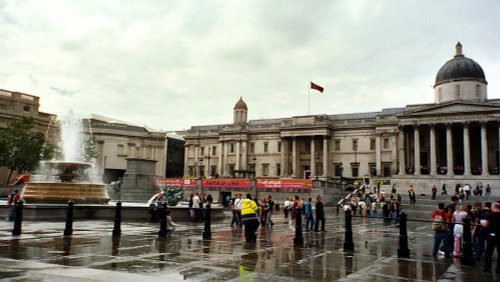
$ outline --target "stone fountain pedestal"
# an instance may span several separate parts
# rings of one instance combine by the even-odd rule
[[[78,183],[54,182],[31,182],[25,184],[22,192],[21,197],[26,203],[33,204],[65,204],[70,200],[78,204],[105,204],[110,200],[106,193],[104,184]]]

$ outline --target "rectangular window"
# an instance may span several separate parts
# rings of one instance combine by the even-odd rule
[[[30,107],[28,106],[24,106],[23,109],[24,112],[29,112],[30,111]]]
[[[281,154],[281,148],[282,144],[283,143],[279,142],[277,144],[278,150],[277,148],[279,154],[280,152]]]
[[[269,142],[268,144],[268,142],[264,142],[264,153],[268,153]]]
[[[249,148],[250,153],[255,153],[255,143],[253,142],[251,142]]]
[[[279,164],[276,164],[276,168],[277,176],[280,176],[281,174],[281,164],[277,163]]]
[[[217,146],[212,146],[212,150],[211,153],[213,156],[217,155]]]
[[[262,167],[262,176],[268,176],[269,174],[269,164],[263,164]]]
[[[334,166],[334,172],[335,176],[337,176],[342,177],[342,173],[343,167],[341,163],[335,163]]]
[[[189,170],[188,174],[190,174],[188,175],[192,177],[195,176],[194,173],[194,167],[193,166],[189,166],[188,170]]]
[[[369,163],[370,175],[372,176],[376,176],[377,174],[376,168],[376,164],[374,163]]]
[[[334,142],[334,151],[339,151],[341,150],[340,143],[340,139],[335,139]]]
[[[352,177],[358,177],[359,175],[359,163],[351,163],[352,175]]]
[[[388,149],[389,147],[389,138],[384,138],[383,141],[383,147],[384,149]]]
[[[390,177],[391,175],[391,163],[384,163],[382,164],[383,166],[383,176],[386,177]]]
[[[216,175],[216,171],[217,167],[218,166],[212,165],[210,169],[210,176],[212,176]]]
[[[353,139],[352,142],[352,150],[357,151],[358,149],[358,139]]]
[[[310,153],[311,152],[311,148],[310,143],[306,143],[305,145],[305,149],[306,153]]]
[[[373,138],[371,138],[370,141],[370,150],[373,150],[371,151],[375,150],[376,144],[376,140]]]
[[[232,175],[234,174],[235,166],[234,164],[230,164],[229,167],[229,174]]]
[[[235,144],[234,143],[230,143],[230,153],[234,153],[235,151]]]
[[[200,154],[201,156],[205,155],[205,147],[200,147]]]

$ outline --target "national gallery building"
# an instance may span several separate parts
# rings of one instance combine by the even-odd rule
[[[315,115],[247,121],[248,107],[241,97],[234,107],[233,123],[190,127],[185,137],[184,177],[208,176],[221,177],[246,177],[253,174],[260,178],[317,178],[323,180],[337,180],[342,177],[359,179],[382,180],[385,185],[396,184],[404,193],[408,185],[413,185],[419,193],[428,192],[434,183],[439,187],[445,182],[450,189],[459,183],[468,183],[473,186],[479,183],[489,184],[494,188],[499,185],[500,117],[500,99],[487,100],[487,81],[482,68],[477,62],[464,56],[461,43],[457,43],[454,57],[448,61],[438,70],[434,84],[435,102],[431,104],[408,105],[404,107],[384,109],[378,112],[330,115]]]

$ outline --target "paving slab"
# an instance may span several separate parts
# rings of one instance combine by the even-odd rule
[[[293,246],[294,231],[278,213],[274,218],[275,224],[272,229],[259,229],[257,243],[245,243],[243,229],[230,227],[230,211],[225,219],[212,222],[212,239],[206,240],[202,239],[204,223],[178,223],[177,229],[170,237],[158,238],[159,224],[146,221],[122,223],[122,237],[112,237],[113,222],[102,220],[78,220],[73,223],[73,236],[63,236],[65,222],[23,221],[23,233],[19,236],[11,236],[13,222],[0,221],[0,277],[3,281],[261,281],[493,281],[498,278],[496,274],[482,272],[480,266],[461,266],[459,259],[432,258],[433,233],[428,223],[408,222],[410,258],[397,258],[399,231],[397,223],[367,218],[353,218],[354,251],[344,251],[344,216],[331,213],[327,215],[327,232],[303,232],[304,246]]]

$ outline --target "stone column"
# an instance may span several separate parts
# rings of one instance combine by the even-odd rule
[[[481,150],[482,170],[482,176],[489,176],[488,161],[488,155],[487,134],[487,126],[486,122],[482,122],[484,123],[481,123]]]
[[[248,170],[248,155],[247,142],[245,139],[243,142],[242,140],[241,159],[241,167],[240,169]]]
[[[189,145],[185,145],[184,148],[184,177],[189,177],[192,175],[189,175],[189,168],[188,159]]]
[[[329,161],[328,142],[328,138],[325,134],[325,136],[323,136],[323,174],[322,174],[324,178],[328,177],[329,173],[329,165],[330,161]]]
[[[311,141],[310,148],[311,146],[310,163],[310,178],[312,178],[316,177],[317,173],[316,167],[315,152],[315,137],[313,136],[311,137]]]
[[[285,139],[281,139],[281,161],[280,159],[281,165],[281,174],[277,176],[282,177],[283,177],[287,174],[286,169],[287,171],[287,167],[286,154],[288,150],[287,149],[287,143]]]
[[[296,137],[293,137],[292,144],[292,177],[296,177],[297,175],[297,141]]]
[[[399,175],[403,175],[406,174],[405,169],[406,164],[405,163],[405,147],[404,128],[402,125],[399,129],[398,143],[399,147]]]
[[[381,134],[382,133],[378,132],[376,134],[375,144],[376,154],[376,175],[379,176],[381,175]]]
[[[450,124],[446,124],[446,147],[447,155],[446,153],[447,163],[447,176],[452,176],[454,175],[453,166],[454,162],[453,160],[454,156],[453,155],[453,150],[452,131],[452,125]]]
[[[235,166],[235,170],[239,170],[240,168],[240,164],[241,162],[240,157],[241,159],[240,145],[241,141],[237,141],[239,142],[236,142],[236,151]]]
[[[469,176],[471,175],[470,156],[470,148],[469,129],[469,124],[464,122],[463,127],[463,133],[464,153],[464,176]]]
[[[415,169],[414,175],[419,175],[421,174],[420,167],[421,169],[420,158],[420,144],[419,139],[420,141],[419,133],[419,129],[418,125],[415,125],[414,128],[414,171]]]
[[[222,175],[223,171],[222,169],[223,165],[222,160],[223,162],[223,143],[220,141],[219,140],[218,147],[218,158],[217,169],[217,173],[220,177]]]
[[[229,173],[228,168],[228,141],[226,141],[222,144],[224,144],[223,161],[223,172],[222,176],[228,176]]]
[[[430,127],[430,175],[436,175],[437,171],[436,147],[435,124],[431,124]]]

